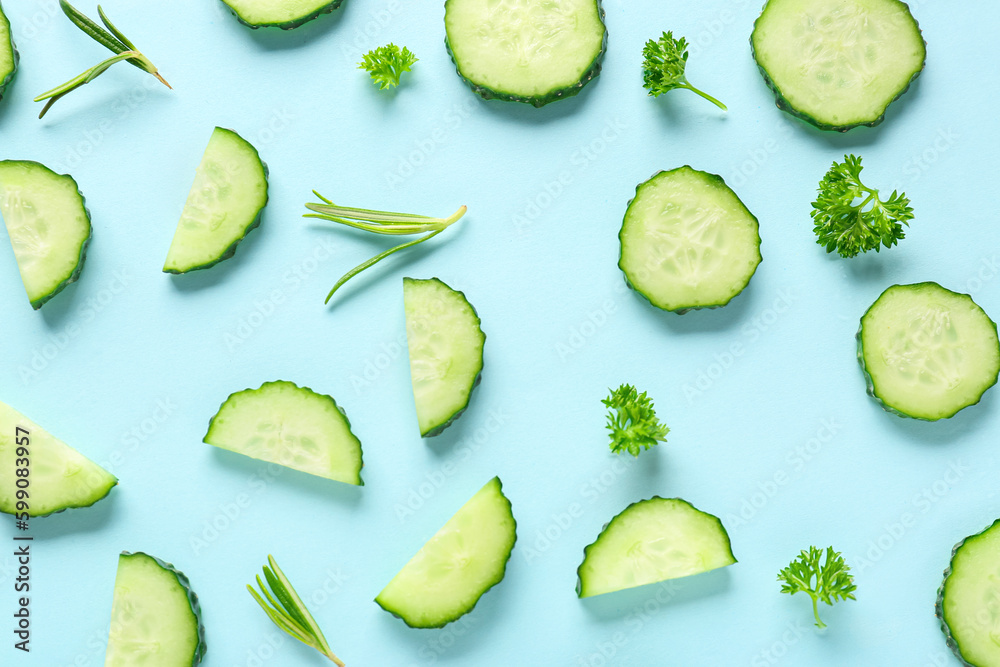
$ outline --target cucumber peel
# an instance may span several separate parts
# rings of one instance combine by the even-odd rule
[[[286,30],[294,29],[326,13],[330,13],[339,8],[344,0],[222,0],[241,23],[253,29],[264,27],[276,27]]]
[[[114,592],[105,667],[195,667],[201,663],[207,649],[198,596],[194,592],[187,577],[172,565],[142,552],[131,553],[126,551],[119,556]]]
[[[501,481],[496,476],[480,489],[418,552],[399,572],[375,599],[382,608],[403,620],[408,626],[416,628],[439,628],[472,611],[482,595],[504,578],[506,567],[516,540],[516,524],[509,501],[503,493]]]
[[[5,15],[0,3],[0,99],[2,99],[7,86],[12,83],[16,75],[19,58],[19,54],[14,43],[9,21]]]
[[[88,507],[106,497],[118,482],[117,478],[7,404],[0,401],[0,512],[18,515],[23,511],[32,517],[45,516],[71,508]],[[17,438],[26,434],[28,439],[29,483],[28,509],[18,511],[16,492],[18,460],[25,457],[18,450]]]

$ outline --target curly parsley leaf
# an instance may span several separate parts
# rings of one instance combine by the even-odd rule
[[[676,88],[686,88],[715,104],[723,110],[728,110],[722,102],[691,85],[684,74],[688,57],[686,38],[673,39],[672,32],[664,32],[658,40],[648,40],[643,49],[643,84],[651,96],[656,97]]]
[[[399,85],[401,75],[405,72],[411,71],[411,66],[419,60],[406,46],[401,49],[391,42],[390,44],[372,50],[363,56],[363,61],[358,64],[358,68],[368,71],[372,79],[379,84],[379,90]]]
[[[878,252],[881,246],[889,248],[905,237],[903,228],[913,217],[913,210],[905,193],[894,192],[884,201],[880,199],[878,190],[866,186],[861,182],[862,159],[854,155],[846,155],[843,163],[835,162],[819,184],[817,200],[813,204],[812,216],[818,244],[825,246],[828,252],[837,251],[842,257],[849,258],[871,250]]]
[[[823,628],[827,626],[819,617],[817,604],[820,600],[831,606],[838,600],[855,599],[854,592],[856,588],[850,575],[850,569],[839,552],[835,551],[832,546],[827,548],[823,562],[823,551],[811,545],[808,551],[804,550],[788,566],[779,572],[778,581],[782,582],[781,592],[791,594],[805,592],[812,598],[813,610],[817,628]]]
[[[611,435],[610,449],[615,453],[626,451],[637,457],[641,450],[650,448],[661,442],[665,442],[669,428],[657,420],[652,401],[645,392],[640,394],[632,385],[623,385],[616,390],[612,391],[608,398],[602,399],[602,403],[609,408],[607,427]]]

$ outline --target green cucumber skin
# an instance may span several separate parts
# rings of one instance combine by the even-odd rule
[[[942,583],[938,590],[937,598],[935,604],[935,616],[939,620],[941,629],[945,637],[946,643],[960,663],[965,667],[984,667],[966,661],[961,652],[957,642],[954,638],[950,628],[945,620],[943,607],[945,588],[945,583],[952,572],[952,563],[956,554],[969,540],[977,537],[995,528],[1000,526],[1000,519],[998,519],[989,526],[980,532],[963,539],[953,547],[948,567],[944,570]]]
[[[13,81],[17,72],[19,59],[19,53],[14,42],[12,32],[9,35],[9,42],[13,57],[13,66],[11,72],[2,80],[0,80],[0,99],[1,101],[6,89]],[[0,3],[0,16],[5,16],[2,5]]]
[[[177,569],[173,565],[147,553],[122,551],[121,556],[126,558],[134,556],[144,556],[153,560],[157,565],[173,574],[187,593],[189,605],[198,622],[198,628],[199,642],[192,658],[191,667],[196,667],[202,662],[207,650],[207,646],[205,638],[205,627],[202,621],[200,604],[197,594],[193,591],[188,578],[184,573]]]
[[[846,125],[834,125],[821,122],[808,114],[795,109],[784,97],[765,69],[757,59],[752,33],[750,38],[751,54],[766,84],[775,96],[777,108],[824,131],[846,132],[854,128],[863,126],[874,127],[883,122],[889,107],[905,93],[921,73],[926,65],[926,55],[921,69],[916,71],[906,83],[889,102],[881,115],[872,121]],[[763,10],[761,15],[754,23],[755,30],[763,14]],[[901,4],[909,10],[909,6],[900,0]],[[925,50],[926,54],[926,40],[924,40]],[[765,10],[768,3],[765,1]],[[917,23],[915,17],[913,22]]]
[[[264,209],[270,199],[268,177],[269,179],[269,169],[267,164],[261,159],[257,148],[248,141],[242,140],[252,148],[263,169],[265,182],[268,186],[268,191],[262,204],[253,221],[247,228],[243,236],[237,239],[220,255],[210,262],[181,271],[176,269],[163,269],[163,272],[175,275],[181,275],[195,271],[210,268],[234,256],[238,245],[255,229],[260,226]],[[229,128],[220,128],[241,138],[243,137]]]
[[[663,173],[669,173],[685,169],[695,171],[728,188],[740,203],[745,211],[758,224],[757,240],[759,249],[761,242],[759,231],[759,220],[753,215],[734,191],[728,187],[721,176],[699,171],[688,165],[669,170],[660,170],[656,172],[649,178],[636,186],[636,197],[638,195],[640,188],[654,178]],[[711,310],[723,307],[732,301],[732,299],[742,294],[759,268],[760,261],[757,266],[747,279],[741,290],[724,302],[711,305],[682,308],[670,311],[679,315],[683,315],[694,310]],[[623,252],[622,234],[624,230],[624,219],[619,234],[619,261],[618,265],[629,288],[634,291],[653,306],[659,308],[648,296],[634,285],[629,279],[622,264]],[[627,204],[625,217],[635,198],[634,196]]]
[[[483,98],[487,100],[493,99],[527,103],[539,108],[549,103],[574,96],[580,92],[586,84],[600,74],[602,67],[601,63],[607,50],[608,32],[606,28],[605,19],[606,14],[601,4],[601,0],[597,0],[597,5],[601,22],[605,27],[601,48],[590,66],[577,83],[566,88],[555,90],[543,96],[523,96],[502,91],[497,91],[473,82],[465,77],[462,73],[452,51],[447,35],[445,39],[446,48],[458,74],[469,87]]]
[[[517,522],[514,516],[510,501],[503,492],[502,481],[497,478],[498,485],[501,495],[504,499],[513,524],[514,532],[514,540],[506,560],[504,561],[503,566],[496,581],[483,591],[479,598],[469,608],[450,619],[444,621],[439,624],[430,626],[425,626],[411,625],[406,619],[391,608],[386,606],[376,598],[375,601],[380,607],[405,623],[408,627],[416,629],[440,629],[455,621],[473,611],[480,600],[494,587],[500,583],[505,578],[507,565],[508,565],[517,541]]]
[[[465,404],[448,418],[446,421],[421,434],[421,437],[433,437],[439,435],[460,417],[468,408],[471,401],[472,395],[481,382],[484,362],[481,357],[479,369],[470,389],[468,398]],[[486,335],[482,330],[482,322],[475,308],[466,296],[464,292],[452,288],[435,276],[431,280],[436,281],[448,289],[459,294],[472,310],[476,318],[477,325],[483,334],[484,340],[484,351]],[[411,281],[416,279],[404,278],[404,282]]]
[[[950,414],[934,419],[914,416],[901,411],[886,403],[875,391],[873,380],[868,372],[864,358],[864,351],[862,341],[862,332],[864,319],[879,300],[877,298],[865,312],[861,319],[862,324],[856,333],[857,347],[857,358],[867,385],[867,393],[888,413],[905,418],[931,422],[952,417],[963,409],[970,407],[979,403],[987,391],[996,384],[996,380],[985,389],[976,402],[958,409]],[[965,296],[972,300],[970,295],[949,290],[932,281],[925,281],[909,285],[916,287],[933,285],[959,296]],[[989,317],[995,331],[997,331],[997,324]],[[889,289],[902,285],[893,285],[883,291],[882,295]]]
[[[91,502],[85,505],[76,505],[59,509],[43,514],[32,514],[28,515],[33,519],[50,516],[73,509],[79,509],[91,507],[100,501],[108,497],[113,489],[118,485],[119,481],[115,476],[115,483],[108,487],[107,491],[101,496],[96,498]],[[8,514],[14,517],[22,513],[14,511],[9,511],[5,509],[0,509],[0,513]]]
[[[86,200],[74,178],[67,174],[57,174],[43,164],[33,161],[10,161],[39,167],[56,176],[70,178],[76,186],[77,193],[80,197],[82,206],[87,220],[90,233],[81,246],[80,255],[74,270],[64,281],[55,287],[52,291],[36,300],[30,302],[33,309],[38,310],[46,303],[68,286],[78,280],[84,265],[89,244],[93,237],[93,230],[90,211],[86,207]]]
[[[632,503],[612,518],[602,529],[600,533],[594,542],[584,548],[584,557],[580,565],[577,570],[577,582],[576,591],[579,598],[583,599],[583,584],[581,576],[581,571],[587,560],[590,549],[596,545],[609,527],[630,509],[634,506],[652,500],[664,500],[664,498],[654,495],[651,499],[637,501]],[[669,498],[668,500],[672,500],[677,501],[689,506],[694,510],[713,518],[718,525],[719,529],[726,537],[729,544],[729,554],[733,560],[733,564],[738,562],[732,550],[731,541],[729,535],[720,518],[716,516],[703,511],[693,506],[690,502],[680,498]]]
[[[297,28],[313,20],[326,13],[331,13],[340,7],[344,0],[333,0],[328,4],[309,14],[287,22],[267,23],[263,23],[255,24],[247,21],[234,9],[225,2],[225,0],[221,0],[240,23],[254,30],[266,27],[276,27],[285,30],[289,30]]]

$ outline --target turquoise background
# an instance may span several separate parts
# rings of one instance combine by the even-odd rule
[[[997,390],[951,420],[927,424],[888,415],[866,394],[853,340],[861,313],[891,284],[931,280],[970,294],[994,318],[1000,316],[996,165],[1000,4],[911,2],[929,45],[928,68],[878,128],[823,134],[778,111],[750,56],[748,38],[760,6],[757,0],[605,2],[610,39],[603,73],[577,97],[542,107],[479,100],[458,78],[443,45],[442,2],[356,1],[293,32],[248,30],[214,0],[145,3],[108,0],[103,7],[173,83],[173,93],[132,67],[120,66],[59,102],[41,122],[30,99],[106,56],[58,12],[55,0],[6,0],[22,60],[17,80],[0,105],[0,158],[37,160],[77,178],[93,215],[94,237],[81,279],[37,313],[30,310],[8,241],[0,242],[0,397],[110,470],[122,480],[107,501],[32,522],[34,632],[30,656],[12,649],[12,556],[0,554],[0,663],[64,667],[103,664],[117,553],[146,550],[186,571],[202,601],[210,667],[322,664],[323,658],[277,633],[243,589],[272,552],[308,602],[337,653],[351,666],[474,665],[952,665],[932,609],[952,545],[1000,517]],[[619,225],[635,186],[655,172],[684,164],[722,175],[759,219],[764,260],[747,290],[724,309],[679,315],[659,311],[625,288],[617,263]],[[388,580],[461,504],[494,475],[500,475],[518,521],[519,538],[504,580],[464,619],[441,630],[412,630],[371,602]],[[265,465],[201,444],[209,419],[229,393],[276,379],[291,380],[337,397],[364,446],[366,487],[353,488],[287,470],[274,477]],[[582,550],[625,505],[656,494],[682,497],[723,519],[740,563],[709,575],[580,602],[573,591]],[[405,346],[401,277],[439,277],[469,295],[488,335],[483,379],[466,414],[440,437],[424,441],[417,433]],[[159,272],[198,162],[215,125],[233,128],[255,144],[271,169],[271,198],[261,225],[222,266],[178,278]],[[846,262],[817,246],[808,214],[818,180],[847,151],[864,155],[868,182],[909,194],[917,216],[899,248]],[[329,309],[322,300],[336,278],[389,242],[299,218],[314,188],[343,204],[446,215],[466,203],[469,215],[448,233],[353,280]],[[859,599],[822,610],[830,629],[814,631],[807,597],[780,595],[776,572],[809,544],[836,546],[854,568]],[[600,398],[624,381],[649,392],[670,429],[669,442],[633,461],[609,454]],[[728,114],[684,90],[653,100],[640,85],[643,41],[668,28],[693,41],[689,79],[730,105]],[[398,92],[380,93],[355,66],[363,51],[390,41],[409,46],[421,60]],[[2,521],[0,544],[12,544],[12,521]]]

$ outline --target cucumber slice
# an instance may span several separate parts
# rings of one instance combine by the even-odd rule
[[[163,268],[164,272],[179,274],[194,270],[208,268],[234,255],[237,246],[249,232],[259,225],[262,211],[268,200],[268,170],[254,147],[233,131],[216,127],[198,168]]]
[[[620,233],[621,251],[619,265],[629,285],[661,309],[683,313],[693,309],[723,307],[747,286],[761,260],[758,221],[719,176],[684,166],[670,171],[661,171],[637,187],[635,197],[629,203]]]
[[[332,12],[341,6],[343,0],[222,0],[231,10],[240,22],[254,29],[262,27],[277,27],[288,30],[301,26],[323,14]]]
[[[599,74],[607,40],[603,11],[598,0],[445,0],[446,45],[461,77],[482,97],[529,103],[537,107],[575,95],[592,79]]]
[[[361,444],[351,431],[349,419],[333,398],[286,381],[264,383],[259,389],[249,389],[231,394],[211,420],[204,442],[217,447],[321,477],[354,485],[363,485],[360,473],[363,464]]]
[[[71,447],[55,437],[9,405],[0,401],[0,512],[16,515],[25,512],[32,517],[44,516],[71,508],[90,506],[107,496],[118,479]],[[28,510],[18,509],[18,482],[17,469],[23,467],[24,458],[28,458]],[[27,457],[23,455],[27,435]]]
[[[755,25],[751,40],[753,56],[767,84],[774,91],[779,108],[824,130],[846,131],[857,126],[874,126],[882,121],[888,105],[903,94],[925,66],[926,46],[917,23],[905,3],[895,0],[768,0]]]
[[[382,608],[400,618],[411,628],[438,628],[456,620],[473,609],[483,594],[503,579],[506,567],[516,540],[516,524],[509,500],[504,496],[500,479],[496,476],[484,486],[429,540],[380,593],[375,600]]]
[[[36,310],[79,277],[92,233],[89,211],[74,179],[67,175],[58,175],[38,162],[7,160],[0,162],[0,211],[8,231],[22,280],[32,307]]]
[[[201,621],[198,597],[191,589],[188,578],[170,564],[142,552],[133,553],[122,552],[119,559],[115,583],[108,644],[106,654],[105,667],[193,667],[200,664],[206,652],[205,631]]]
[[[964,408],[978,403],[984,392],[996,383],[1000,372],[1000,347],[996,325],[968,295],[952,292],[932,282],[909,285],[895,285],[885,290],[863,316],[858,334],[858,358],[867,381],[869,394],[888,411],[901,416],[931,421],[951,417]]]
[[[13,41],[9,22],[4,13],[2,5],[0,5],[0,98],[1,100],[6,88],[14,79],[17,69],[19,55]]]
[[[412,385],[421,435],[425,437],[438,435],[465,411],[473,390],[480,382],[483,365],[483,351],[486,338],[480,327],[481,322],[475,310],[462,292],[454,290],[437,278],[426,280],[404,278],[404,303]]]
[[[650,499],[633,503],[608,523],[596,540],[584,550],[584,559],[578,570],[578,596],[583,598],[700,573],[727,566],[737,562],[733,554],[728,533],[716,516],[700,511],[684,500],[676,498],[666,499],[655,496]]]
[[[954,547],[949,567],[945,570],[943,582],[938,593],[936,612],[948,645],[963,664],[975,667],[995,667],[1000,664],[1000,519],[982,532],[964,539]]]

